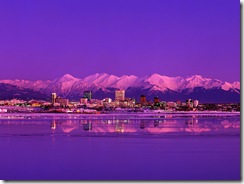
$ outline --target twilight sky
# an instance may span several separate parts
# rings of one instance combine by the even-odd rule
[[[107,73],[120,76],[133,74],[138,76],[142,76],[154,73],[170,76],[180,76],[184,77],[195,74],[199,74],[205,77],[214,78],[230,82],[240,81],[240,0],[112,0],[10,0],[0,0],[0,79],[21,79],[38,80],[53,79],[67,73],[79,78],[96,73]]]

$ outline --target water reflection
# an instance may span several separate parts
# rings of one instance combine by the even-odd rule
[[[159,125],[160,120],[154,120],[154,127],[158,127]]]
[[[193,118],[191,119],[187,119],[186,121],[186,125],[190,125],[188,126],[193,125],[198,123],[198,119],[197,118]]]
[[[54,130],[56,129],[56,120],[54,119],[51,123],[51,129]]]
[[[92,124],[91,120],[87,120],[83,125],[83,130],[88,131],[92,130]]]
[[[60,120],[62,121],[57,120],[55,121],[60,123],[57,123],[57,127],[58,125],[64,133],[69,133],[75,130],[80,128],[80,124],[79,121],[74,120],[70,120],[71,119],[67,120]]]
[[[119,132],[123,133],[124,131],[124,122],[120,121],[117,121],[115,127],[115,132]]]
[[[140,128],[143,129],[145,128],[146,120],[141,120],[140,123]]]
[[[102,119],[75,119],[61,120],[53,119],[50,125],[51,129],[58,133],[57,128],[59,132],[67,133],[74,133],[72,132],[80,133],[84,132],[95,133],[125,133],[133,135],[133,133],[136,134],[182,134],[215,133],[240,133],[240,117],[233,117],[229,118],[223,117],[210,117],[212,118],[200,117],[195,116],[193,117],[176,118],[168,117],[170,118],[163,117],[159,117],[136,119],[129,118],[117,119],[116,118],[106,119],[100,118]]]

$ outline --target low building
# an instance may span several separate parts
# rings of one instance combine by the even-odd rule
[[[166,103],[169,108],[177,107],[175,106],[178,105],[174,102],[168,102]]]
[[[80,101],[81,105],[87,105],[88,101],[88,99],[86,98],[81,98]]]
[[[103,99],[103,102],[107,103],[111,103],[112,101],[112,99],[110,98],[107,98]]]
[[[55,101],[55,102],[60,104],[60,106],[68,106],[69,104],[69,99],[65,99],[63,98],[57,97]]]

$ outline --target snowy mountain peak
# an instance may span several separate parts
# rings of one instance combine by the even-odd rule
[[[62,78],[73,79],[74,77],[72,75],[68,74],[64,74],[62,77]]]
[[[224,82],[221,86],[222,89],[227,91],[228,90],[233,88],[233,87],[230,83],[226,82]]]
[[[61,77],[56,79],[56,81],[65,82],[76,80],[80,80],[81,79],[76,78],[69,74],[66,74],[62,76]]]
[[[233,83],[232,86],[235,88],[240,90],[240,82],[237,81]]]
[[[25,80],[0,80],[0,83],[10,84],[15,85],[19,87],[27,88],[37,90],[41,90],[48,94],[54,91],[59,94],[63,94],[63,96],[67,96],[74,93],[78,94],[82,94],[84,90],[100,91],[107,92],[116,89],[122,89],[127,90],[135,88],[146,90],[163,92],[172,91],[179,93],[186,90],[190,92],[195,88],[212,89],[214,88],[219,89],[226,91],[233,91],[239,94],[240,92],[240,82],[234,82],[233,84],[215,79],[205,78],[200,75],[193,75],[185,78],[177,76],[178,77],[169,77],[164,75],[160,75],[156,73],[146,76],[142,77],[138,77],[134,75],[124,75],[120,77],[112,75],[105,73],[95,73],[97,74],[90,75],[82,79],[76,78],[69,74],[66,74],[61,77],[56,79],[52,81],[41,81],[39,80],[34,82]]]
[[[127,76],[129,75],[124,75],[118,79],[112,86],[112,87],[120,89],[124,89],[124,90],[128,88],[129,87],[134,87],[137,83],[139,78],[137,76],[131,75]]]
[[[136,77],[137,79],[137,76],[133,75],[124,75],[120,78],[135,78]]]
[[[149,77],[144,79],[144,82],[152,86],[157,86],[157,88],[153,88],[151,89],[155,89],[159,90],[164,91],[168,89],[172,90],[177,91],[181,88],[182,84],[182,82],[184,82],[182,77],[174,77],[162,76],[156,73],[149,76]]]
[[[192,76],[186,77],[187,82],[188,81],[197,80],[205,80],[209,78],[205,78],[200,75],[190,75]]]
[[[162,77],[162,76],[156,73],[154,73],[148,76],[151,78],[152,76],[153,78],[156,77],[157,78],[158,77]]]
[[[84,81],[91,84],[97,84],[102,86],[107,87],[111,85],[119,79],[119,77],[112,75],[111,75],[104,73],[95,73],[97,74],[90,75],[84,78]]]
[[[215,88],[220,88],[223,83],[224,82],[216,79],[205,78],[200,75],[193,75],[191,76],[186,78],[186,85],[182,88],[192,89],[196,87],[201,87],[206,89]]]

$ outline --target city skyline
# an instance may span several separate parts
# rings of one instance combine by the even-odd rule
[[[98,99],[109,98],[114,97],[114,90],[126,90],[126,96],[132,98],[139,98],[139,95],[145,95],[149,98],[153,98],[156,96],[166,100],[181,100],[192,97],[200,99],[203,102],[240,102],[240,82],[231,83],[224,81],[208,78],[197,75],[185,78],[181,77],[174,77],[162,76],[158,74],[154,74],[145,77],[127,76],[118,77],[114,75],[104,74],[106,73],[100,74],[96,74],[87,76],[85,78],[79,79],[67,74],[50,81],[7,80],[0,80],[0,99],[22,98],[23,99],[45,99],[52,93],[57,93],[57,95],[74,100],[79,98],[84,95],[83,92],[86,92],[86,96],[91,100],[91,95]],[[119,95],[123,99],[124,94],[123,94]]]
[[[240,81],[240,1],[217,0],[213,1],[208,0],[203,3],[198,1],[156,1],[97,1],[93,1],[48,1],[18,1],[0,1],[0,7],[1,17],[0,24],[5,28],[0,30],[0,38],[1,42],[0,49],[0,66],[3,70],[0,75],[0,79],[50,80],[67,73],[80,78],[96,73],[109,73],[117,76],[128,75],[135,75],[141,77],[155,73],[168,76],[180,76],[185,77],[197,74],[208,78],[212,78],[230,82]]]
[[[208,181],[238,181],[242,180],[241,165],[241,55],[241,30],[243,11],[243,3],[237,0],[80,0],[0,0],[0,130],[1,160],[0,179],[8,181],[35,181],[39,180],[56,181]]]

